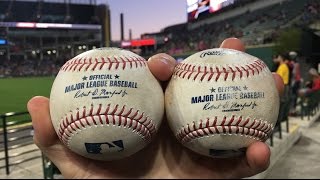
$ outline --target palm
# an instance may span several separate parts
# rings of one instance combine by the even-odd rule
[[[74,153],[67,148],[57,139],[55,143],[45,148],[49,151],[49,154],[55,154],[60,157],[55,157],[58,159],[63,159],[63,161],[57,162],[53,161],[59,168],[64,177],[73,178],[98,178],[113,177],[117,178],[126,177],[143,177],[147,175],[150,170],[150,166],[148,168],[148,164],[150,165],[150,160],[154,158],[147,157],[156,153],[153,147],[155,144],[149,146],[145,149],[128,158],[116,161],[104,162],[106,161],[99,161],[88,159]],[[47,152],[43,152],[46,154]]]
[[[123,178],[134,177],[138,178],[145,177],[150,177],[185,178],[224,178],[245,177],[255,174],[248,164],[245,157],[240,157],[229,159],[215,159],[196,154],[181,145],[173,138],[170,130],[166,123],[164,123],[161,128],[158,137],[150,144],[145,148],[132,156],[121,160],[107,162],[101,161],[94,161],[75,154],[68,149],[56,138],[54,142],[47,148],[50,154],[56,154],[58,159],[64,159],[60,162],[56,162],[58,165],[60,170],[65,177],[78,178],[95,178],[116,177]]]
[[[167,159],[167,164],[169,167],[169,169],[175,169],[172,172],[176,178],[234,178],[245,177],[253,175],[252,171],[249,167],[246,161],[245,157],[240,157],[229,159],[215,159],[199,155],[185,149],[184,149],[179,152],[171,154],[176,157],[171,159]]]
[[[187,148],[183,147],[173,136],[173,134],[166,123],[166,121],[164,121],[160,134],[161,138],[161,152],[165,158],[165,165],[168,171],[166,174],[171,174],[172,177],[177,178],[235,178],[251,176],[256,174],[257,169],[252,168],[253,165],[250,156],[249,158],[249,163],[246,156],[249,156],[252,154],[252,148],[260,149],[260,158],[266,162],[262,163],[268,165],[268,160],[269,156],[268,152],[268,147],[263,143],[256,143],[251,146],[248,151],[246,155],[237,157],[233,158],[212,158],[197,154]],[[259,165],[261,169],[257,171],[262,171],[265,167]]]

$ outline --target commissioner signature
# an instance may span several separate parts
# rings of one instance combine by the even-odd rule
[[[224,103],[220,103],[216,104],[211,102],[206,103],[203,108],[203,110],[221,110],[223,111],[221,112],[243,111],[241,110],[248,109],[254,109],[258,106],[256,102],[254,101],[241,103],[237,102],[232,102],[228,101]]]
[[[91,96],[93,100],[94,99],[107,98],[111,98],[115,96],[125,97],[128,93],[127,94],[126,90],[115,90],[111,91],[106,89],[96,89],[94,90],[79,90],[75,93],[74,98],[79,98]]]

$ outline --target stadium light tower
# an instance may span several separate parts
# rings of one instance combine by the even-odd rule
[[[121,28],[120,26],[121,30],[121,41],[125,40],[124,39],[124,26],[123,13],[121,13],[120,16],[120,24]]]

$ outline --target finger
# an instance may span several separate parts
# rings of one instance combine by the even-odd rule
[[[27,107],[29,112],[32,119],[32,123],[34,130],[34,138],[37,144],[38,145],[42,147],[47,147],[55,143],[58,139],[55,131],[52,124],[49,111],[49,99],[45,97],[37,96],[29,100],[28,104],[27,102]]]
[[[280,95],[282,95],[284,91],[284,84],[283,80],[280,75],[279,75],[276,73],[272,73],[276,83],[276,86],[278,90]]]
[[[160,53],[153,56],[148,59],[148,66],[153,75],[159,80],[162,81],[166,81],[170,79],[173,73],[174,68],[177,62],[176,61],[174,58],[164,53]]]
[[[249,171],[248,169],[246,176],[252,176],[256,174],[260,173],[264,171],[269,167],[270,161],[270,155],[271,153],[269,148],[265,143],[261,142],[258,142],[251,144],[248,148],[246,152],[246,160]]]
[[[245,49],[245,46],[242,41],[236,38],[228,38],[226,39],[221,43],[220,48],[234,49],[239,51],[243,51],[244,53]]]
[[[55,131],[51,121],[49,110],[49,99],[45,97],[37,96],[29,100],[27,107],[32,119],[32,123],[34,128],[34,140],[36,144],[41,150],[44,154],[47,157],[51,160],[66,177],[71,177],[75,174],[78,169],[78,166],[82,164],[80,162],[85,161],[84,158],[77,155],[73,153],[62,144],[58,138]],[[74,167],[71,169],[67,169],[72,166]]]

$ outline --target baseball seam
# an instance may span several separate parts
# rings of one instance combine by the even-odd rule
[[[80,70],[86,71],[90,70],[93,71],[97,69],[102,70],[106,65],[108,69],[109,70],[113,69],[112,68],[116,70],[122,68],[120,69],[132,68],[145,67],[147,64],[145,59],[140,57],[98,57],[94,58],[90,57],[90,58],[85,57],[83,58],[79,58],[75,57],[67,62],[61,67],[61,71],[72,71],[70,72],[78,71],[82,71]]]
[[[221,67],[217,66],[213,67],[209,67],[205,65],[204,66],[185,63],[180,63],[176,66],[174,74],[174,77],[178,77],[183,79],[194,80],[199,79],[201,82],[205,80],[209,81],[213,78],[216,82],[217,81],[222,78],[225,82],[230,75],[233,81],[238,75],[240,79],[244,77],[248,78],[257,74],[260,74],[263,70],[267,69],[267,67],[263,61],[259,60],[255,60],[254,62],[246,65],[234,65],[232,66],[228,65],[225,67]]]
[[[246,136],[257,140],[264,141],[268,138],[273,129],[273,125],[265,121],[254,119],[247,118],[245,119],[240,115],[237,119],[234,114],[229,120],[225,115],[219,125],[218,121],[218,117],[216,115],[213,119],[208,118],[205,122],[201,119],[200,122],[193,122],[190,126],[189,124],[181,129],[176,135],[177,139],[183,144],[189,142],[194,139],[212,135],[237,135]]]
[[[139,110],[135,110],[132,108],[128,108],[124,106],[120,108],[118,104],[112,107],[109,103],[106,108],[103,108],[101,103],[96,109],[92,103],[88,111],[86,106],[84,106],[81,111],[78,107],[75,114],[71,111],[62,118],[59,126],[58,135],[60,139],[64,144],[68,145],[73,135],[83,130],[83,129],[100,126],[107,126],[111,125],[131,129],[135,133],[141,136],[146,142],[150,142],[156,131],[155,125],[149,117],[145,116],[145,112],[139,112]]]

